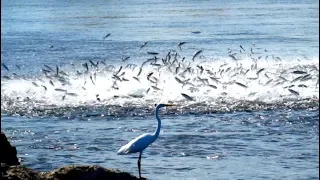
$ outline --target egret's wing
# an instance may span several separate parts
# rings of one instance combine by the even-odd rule
[[[143,134],[132,140],[127,144],[121,147],[117,153],[118,155],[122,155],[131,153],[140,152],[142,151],[150,145],[154,140],[153,136],[151,134],[145,133],[147,134]]]

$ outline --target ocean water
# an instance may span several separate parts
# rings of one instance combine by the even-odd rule
[[[164,0],[155,2],[145,1],[54,1],[46,2],[34,0],[26,1],[5,1],[1,3],[1,129],[16,148],[22,164],[40,171],[48,171],[69,164],[93,164],[129,172],[138,176],[137,160],[138,154],[120,156],[116,154],[120,147],[143,133],[152,133],[158,125],[154,115],[155,103],[172,103],[178,106],[163,108],[160,112],[162,126],[159,138],[142,153],[142,176],[151,179],[319,179],[319,1],[194,1]]]

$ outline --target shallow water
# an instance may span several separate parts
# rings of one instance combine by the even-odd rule
[[[142,161],[142,176],[154,179],[319,179],[319,112],[319,3],[315,1],[252,1],[244,2],[222,1],[159,1],[153,4],[148,1],[73,1],[45,3],[41,1],[32,0],[27,2],[1,1],[1,60],[2,64],[1,71],[1,129],[17,149],[21,163],[41,171],[47,171],[69,164],[95,164],[110,168],[116,168],[138,175],[137,160],[138,154],[123,156],[115,155],[118,149],[136,136],[155,130],[154,103],[173,103],[178,105],[161,110],[162,128],[159,138],[144,151]],[[200,50],[200,55],[193,58],[194,53]],[[176,47],[179,42],[187,42],[180,47]],[[155,57],[160,59],[142,63]],[[148,42],[145,47],[139,48],[144,42]],[[146,52],[156,52],[160,54],[154,55]]]
[[[153,179],[232,179],[236,178],[269,179],[316,179],[318,175],[318,143],[319,125],[318,110],[274,110],[270,111],[200,114],[192,115],[162,115],[162,129],[159,139],[143,152],[142,165],[143,176]],[[138,117],[112,117],[108,116],[100,117],[95,116],[84,119],[80,117],[72,119],[47,117],[30,118],[2,117],[2,127],[12,142],[17,147],[22,163],[39,170],[46,171],[66,164],[97,164],[111,168],[117,168],[137,175],[137,168],[136,163],[138,154],[125,156],[116,156],[117,150],[129,140],[145,132],[151,132],[156,128],[154,117],[150,116]]]

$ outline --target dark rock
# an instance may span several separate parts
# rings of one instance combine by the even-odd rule
[[[0,145],[1,143],[1,163],[5,163],[7,165],[18,165],[20,164],[17,157],[17,152],[15,147],[10,145],[9,140],[8,142],[7,138],[3,132],[1,132]]]
[[[66,166],[46,173],[40,172],[35,171],[29,168],[25,167],[21,165],[17,166],[8,166],[3,163],[1,165],[1,179],[22,180],[107,180],[138,180],[139,178],[129,174],[129,173],[119,171],[119,170],[108,169],[95,165],[91,166],[87,165],[77,165],[79,166],[74,165]],[[145,179],[144,177],[140,179]]]
[[[106,180],[104,179],[113,180],[135,180],[140,179],[128,173],[119,171],[119,170],[108,169],[95,165],[91,166],[87,165],[79,165],[77,166],[73,165],[69,165],[55,170],[45,174],[45,179],[48,180],[58,180],[56,179],[62,180],[66,179],[71,180]]]
[[[1,175],[0,179],[23,180],[135,180],[139,179],[139,178],[130,174],[126,172],[122,172],[118,170],[108,169],[95,165],[71,165],[59,168],[50,172],[38,172],[26,167],[19,164],[17,156],[16,148],[10,145],[4,133],[1,132]],[[142,179],[146,178],[141,178]]]
[[[5,167],[1,166],[1,172],[2,170],[2,169],[6,169],[6,171],[5,173],[1,175],[1,179],[21,180],[42,180],[44,179],[39,172],[37,172],[29,168],[25,167],[21,165],[17,165],[19,166],[9,166]]]

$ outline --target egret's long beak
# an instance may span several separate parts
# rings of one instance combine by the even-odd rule
[[[165,106],[177,106],[174,104],[165,104]]]

